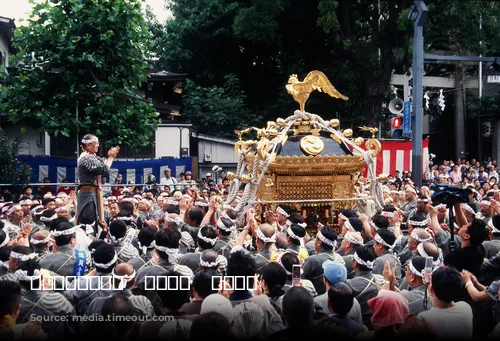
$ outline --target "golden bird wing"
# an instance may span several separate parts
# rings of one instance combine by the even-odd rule
[[[346,100],[350,99],[348,97],[343,95],[337,90],[335,88],[328,79],[325,74],[320,71],[314,70],[309,73],[304,80],[303,83],[309,83],[312,85],[313,89],[321,92],[325,92],[332,97]]]

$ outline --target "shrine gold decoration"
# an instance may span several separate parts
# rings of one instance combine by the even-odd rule
[[[315,90],[326,93],[332,97],[341,99],[348,100],[348,97],[343,95],[338,91],[335,88],[328,79],[325,74],[320,71],[314,70],[309,73],[301,83],[295,73],[291,75],[286,86],[287,92],[292,95],[295,101],[299,103],[301,112],[305,112],[305,104],[309,97],[311,92]]]
[[[369,139],[365,144],[365,147],[368,149],[374,149],[374,151],[372,153],[372,157],[376,157],[379,153],[381,149],[381,144],[378,140],[371,138],[373,139]]]
[[[365,131],[369,131],[372,135],[372,139],[375,139],[375,135],[378,131],[378,128],[374,127],[361,126],[363,127],[358,127],[360,130]]]
[[[365,126],[359,126],[359,130],[371,132],[372,137],[366,141],[363,137],[354,137],[352,129],[340,130],[340,118],[326,120],[315,114],[305,112],[305,105],[312,91],[324,92],[332,97],[347,100],[348,98],[336,90],[325,75],[319,71],[311,71],[301,83],[296,75],[290,76],[286,90],[300,106],[300,112],[296,111],[291,116],[267,122],[265,128],[249,127],[241,131],[235,130],[238,140],[235,145],[235,151],[239,159],[238,172],[234,174],[228,173],[228,178],[232,181],[238,180],[245,185],[245,194],[234,209],[239,214],[244,212],[243,208],[248,203],[254,202],[258,211],[263,211],[281,204],[288,205],[306,214],[319,207],[327,207],[329,211],[326,215],[329,220],[337,215],[337,210],[353,207],[356,203],[355,198],[358,188],[357,181],[365,183],[363,177],[357,176],[365,170],[366,164],[364,149],[368,150],[371,157],[375,157],[381,152],[381,143],[374,137],[379,129]],[[229,197],[236,198],[239,186],[234,186]],[[243,134],[250,134],[254,140],[243,140]],[[382,178],[377,179],[369,178],[373,182],[379,182]],[[232,204],[234,199],[229,199],[227,204]]]
[[[320,154],[323,150],[324,149],[324,145],[323,141],[319,138],[315,136],[311,135],[310,135],[303,137],[300,142],[300,146],[302,150],[303,151],[307,154],[312,155],[316,155]]]

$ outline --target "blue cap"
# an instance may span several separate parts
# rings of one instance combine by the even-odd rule
[[[334,262],[330,260],[326,260],[322,265],[323,271],[324,269],[324,274],[326,278],[331,284],[335,284],[339,282],[342,282],[347,280],[347,271],[345,266]]]

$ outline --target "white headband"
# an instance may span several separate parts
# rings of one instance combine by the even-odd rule
[[[16,211],[18,210],[22,210],[22,209],[21,205],[16,205],[12,206],[9,210],[8,208],[7,214],[9,215],[12,214]]]
[[[112,276],[117,278],[127,283],[133,280],[136,276],[136,272],[137,271],[133,270],[133,273],[129,275],[117,275],[115,272],[116,267],[112,269]],[[122,290],[125,286],[123,282],[121,284],[122,288]]]
[[[167,254],[169,258],[169,260],[172,264],[176,259],[175,258],[178,253],[179,253],[179,249],[177,248],[170,248],[162,246],[156,245],[155,244],[155,249],[161,252],[163,252]]]
[[[467,204],[463,204],[462,207],[467,211],[473,215],[473,216],[477,214],[476,213],[471,206]]]
[[[90,144],[95,142],[99,142],[98,141],[97,137],[91,137],[93,138],[86,139],[82,139],[81,142],[83,144]]]
[[[495,233],[500,233],[500,230],[496,228],[492,222],[492,219],[491,219],[488,224],[488,226],[492,228],[492,232]]]
[[[120,238],[116,238],[116,237],[112,235],[110,231],[108,231],[108,237],[115,243],[119,243],[124,240],[127,236],[127,232],[124,236]]]
[[[234,224],[236,223],[236,219],[232,219],[228,216],[226,212],[222,211],[221,213],[223,217],[231,221],[233,225]]]
[[[353,236],[349,233],[346,233],[345,237],[344,235],[345,240],[351,243],[356,244],[362,246],[364,245],[363,240],[359,241]],[[360,235],[359,232],[354,232],[352,233],[358,233],[356,234]]]
[[[179,204],[179,202],[175,200],[169,200],[166,202],[170,205],[173,205],[178,206]]]
[[[22,254],[12,251],[11,250],[10,257],[12,258],[22,262],[37,258],[39,256],[35,253],[33,253],[26,255]]]
[[[372,261],[365,261],[360,258],[356,252],[355,251],[353,258],[357,263],[365,266],[369,269],[373,269],[373,266],[374,262]]]
[[[148,246],[140,244],[142,243],[138,240],[137,241],[138,246],[142,249],[144,255],[145,254],[147,253],[147,249],[150,249],[155,247],[156,243],[153,239],[152,243]]]
[[[217,227],[227,232],[234,230],[235,226],[236,225],[231,225],[229,228],[223,223],[221,219],[220,218],[217,222]]]
[[[39,220],[43,222],[51,222],[53,220],[57,219],[58,217],[57,213],[52,216],[50,217],[41,216]]]
[[[30,240],[30,244],[35,245],[39,244],[43,244],[49,242],[51,238],[51,237],[50,233],[47,237],[41,240],[37,240],[32,237]]]
[[[39,208],[43,208],[45,206],[41,205],[39,205],[30,210],[30,215],[34,215]]]
[[[383,211],[382,210],[381,215],[388,218],[393,218],[394,216],[394,212],[387,211]]]
[[[391,252],[392,252],[394,248],[396,243],[395,243],[392,245],[388,244],[379,234],[376,234],[374,238],[374,240],[381,244],[382,244],[388,248],[390,253]]]
[[[349,219],[344,215],[345,214],[340,213],[339,214],[339,218],[345,221]]]
[[[75,226],[68,229],[60,231],[53,231],[52,234],[54,237],[63,236],[63,235],[65,236],[70,235],[76,233],[79,227],[77,226]]]
[[[301,248],[302,247],[304,247],[304,242],[303,238],[299,237],[296,235],[294,233],[291,227],[288,227],[286,231],[290,237],[296,240],[299,240]]]
[[[370,221],[370,224],[374,229],[376,231],[380,230],[379,229],[379,227],[372,221]]]
[[[260,227],[257,230],[257,237],[265,243],[274,243],[276,240],[276,232],[270,237],[266,237],[261,230]]]
[[[482,200],[481,203],[482,205],[491,206],[491,205],[490,201],[486,200]]]
[[[197,238],[203,240],[203,241],[212,244],[210,245],[215,245],[218,239],[218,237],[213,238],[213,239],[206,237],[201,234],[201,227],[198,231],[198,233]]]
[[[41,275],[41,273],[39,269],[35,269],[33,272],[33,276],[29,276],[27,270],[20,270],[20,269],[15,271],[14,276],[17,280],[22,281],[30,281],[34,279],[39,279]]]
[[[432,242],[433,240],[432,236],[427,237],[429,238],[424,239],[419,237],[416,231],[412,231],[411,236],[414,240],[421,243],[426,242]]]
[[[427,258],[428,257],[433,258],[426,253],[423,243],[419,243],[417,247],[417,250],[420,256]],[[443,258],[442,250],[439,247],[439,255],[437,260],[432,262],[435,267],[437,266],[442,262]]]
[[[218,266],[220,262],[219,263],[219,258],[218,256],[215,262],[207,262],[202,259],[202,255],[200,252],[200,265],[204,267],[211,268]]]
[[[349,220],[345,220],[344,226],[345,226],[347,230],[353,232],[357,232],[353,227]]]
[[[280,207],[278,207],[277,210],[277,212],[285,216],[285,217],[289,217],[290,216],[285,210]]]
[[[442,204],[439,204],[433,207],[437,210],[440,210],[441,208],[446,207],[446,205],[441,203]]]
[[[6,236],[4,240],[0,245],[0,248],[4,247],[10,240],[9,234],[7,233],[6,232]]]
[[[115,253],[113,259],[109,262],[105,264],[95,262],[95,259],[94,262],[94,266],[104,269],[107,269],[116,262],[117,262],[118,258],[116,252]]]
[[[429,221],[430,220],[426,219],[422,221],[417,221],[409,219],[407,222],[410,225],[420,227],[426,227]]]
[[[412,259],[409,260],[411,261],[407,264],[409,264],[409,269],[410,267],[411,272],[420,277],[423,277],[423,274],[417,270],[414,266],[412,262]]]
[[[334,251],[337,247],[337,241],[332,241],[326,238],[321,232],[321,230],[318,230],[317,234],[317,238],[321,240],[321,242],[322,242],[333,247]]]
[[[195,201],[195,206],[206,207],[210,206],[209,205],[209,204],[204,202],[198,201],[196,203]]]

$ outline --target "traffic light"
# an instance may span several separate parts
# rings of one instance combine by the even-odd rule
[[[401,117],[395,117],[391,119],[391,135],[390,133],[391,138],[396,139],[398,139],[402,137],[403,133],[402,125],[403,121]]]

